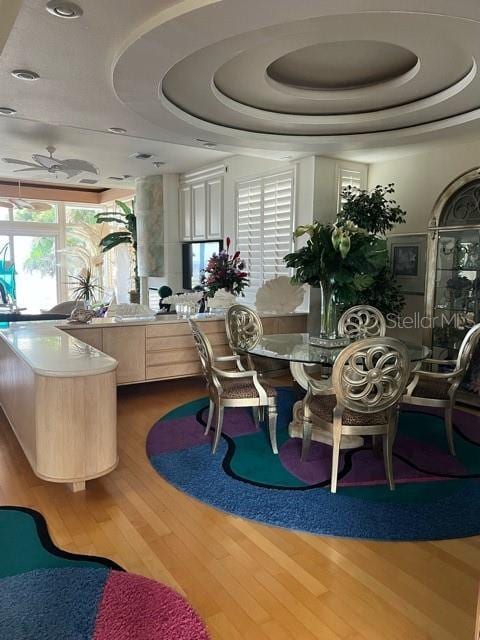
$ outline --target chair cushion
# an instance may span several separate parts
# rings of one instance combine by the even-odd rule
[[[221,383],[223,388],[223,392],[221,396],[224,399],[239,399],[258,398],[258,392],[252,381],[245,380],[231,380],[233,381],[222,380]],[[268,397],[275,397],[277,393],[276,389],[272,386],[262,381],[261,385],[265,390]]]
[[[379,412],[363,413],[355,412],[345,408],[342,418],[342,424],[353,426],[382,425],[388,423],[388,417],[387,412],[383,411]],[[310,411],[319,418],[328,422],[333,422],[333,411],[337,403],[335,394],[326,396],[315,396],[310,403]]]
[[[414,390],[412,395],[416,397],[435,399],[448,399],[448,391],[451,385],[451,383],[445,380],[439,379],[428,379],[424,378],[419,380]]]

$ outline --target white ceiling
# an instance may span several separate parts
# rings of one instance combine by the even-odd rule
[[[288,153],[295,157],[312,153],[372,161],[423,149],[436,142],[480,135],[480,7],[477,0],[294,0],[78,0],[84,16],[72,21],[55,18],[45,11],[46,0],[24,0],[2,52],[0,31],[0,106],[16,108],[17,116],[0,118],[1,156],[29,160],[53,143],[59,158],[81,158],[99,167],[99,186],[132,186],[132,180],[112,181],[108,177],[184,171],[219,160],[234,152],[278,159]],[[28,68],[40,74],[38,82],[23,82],[10,76],[11,69]],[[165,168],[155,169],[149,161],[134,161],[127,157],[137,151],[154,153],[152,160],[166,161]],[[0,178],[13,178],[15,166],[0,162]],[[52,181],[51,173],[19,174],[25,179]],[[127,129],[125,137],[106,133],[109,126]],[[198,139],[216,142],[216,150],[207,150]],[[5,0],[0,0],[0,17],[5,15]],[[361,60],[372,69],[363,70]],[[17,0],[7,0],[11,9]]]

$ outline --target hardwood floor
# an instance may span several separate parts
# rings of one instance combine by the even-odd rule
[[[34,476],[4,417],[0,411],[0,503],[27,506],[43,512],[55,542],[65,550],[109,556],[130,571],[161,580],[183,593],[206,621],[213,639],[241,640],[473,640],[474,616],[480,572],[480,537],[431,543],[380,543],[318,537],[264,526],[223,514],[186,496],[161,479],[151,468],[145,454],[145,436],[156,419],[179,404],[204,395],[203,383],[195,379],[122,388],[119,392],[119,435],[120,463],[118,469],[105,478],[89,482],[85,493],[72,494],[67,488],[44,482]]]

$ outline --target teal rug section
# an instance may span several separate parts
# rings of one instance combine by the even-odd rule
[[[14,507],[0,507],[0,578],[11,576],[34,570],[72,567],[97,568],[109,568],[122,569],[117,564],[110,560],[93,556],[86,556],[63,551],[56,547],[51,539],[44,519],[39,513],[33,510]]]

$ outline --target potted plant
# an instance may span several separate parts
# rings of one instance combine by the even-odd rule
[[[245,270],[245,265],[240,256],[240,251],[236,251],[232,256],[229,252],[231,241],[228,236],[226,239],[226,249],[212,255],[203,271],[202,278],[202,283],[205,289],[207,297],[213,298],[217,292],[222,290],[235,296],[241,295],[244,296],[243,289],[249,285],[249,279],[248,274]]]
[[[97,301],[97,294],[102,292],[102,287],[98,284],[97,280],[93,277],[90,269],[84,269],[76,276],[71,276],[68,284],[73,285],[72,293],[74,301],[84,301],[85,308],[87,309]]]
[[[387,245],[383,235],[398,222],[403,222],[406,214],[389,196],[394,191],[392,183],[384,187],[378,186],[370,192],[349,187],[342,192],[343,208],[334,223],[323,224],[319,222],[296,228],[294,237],[309,236],[305,246],[285,256],[286,265],[294,269],[293,282],[320,288],[321,296],[320,337],[326,339],[335,339],[337,331],[336,308],[337,304],[347,307],[367,301],[373,302],[372,296],[388,298],[388,309],[377,300],[375,305],[383,312],[400,311],[402,304],[402,297],[398,288],[393,282],[389,272]],[[380,291],[380,283],[389,290]]]
[[[96,222],[100,224],[103,223],[115,223],[124,228],[109,233],[100,240],[100,244],[102,252],[106,252],[122,244],[129,244],[132,248],[132,256],[134,276],[133,279],[133,288],[129,294],[131,303],[140,303],[140,279],[138,275],[137,246],[137,228],[133,202],[131,207],[118,199],[114,202],[120,210],[115,212],[102,212],[96,215]]]

